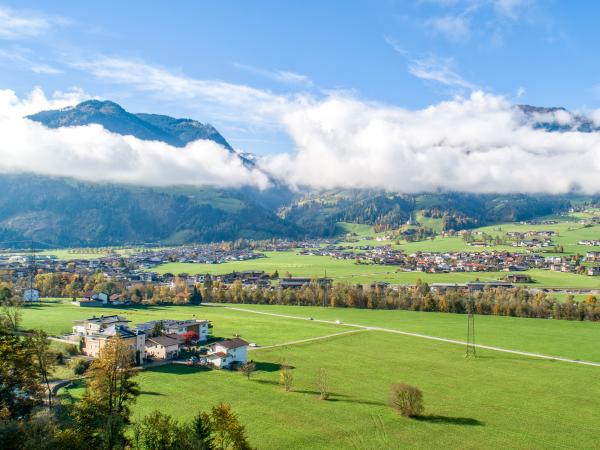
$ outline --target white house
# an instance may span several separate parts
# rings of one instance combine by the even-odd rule
[[[242,364],[247,362],[247,351],[249,343],[242,339],[238,338],[227,340],[225,340],[212,345],[207,356],[207,360],[215,366],[221,368],[226,368],[231,367],[232,364]]]
[[[23,301],[28,302],[38,302],[40,299],[39,290],[35,289],[25,289],[23,293]]]

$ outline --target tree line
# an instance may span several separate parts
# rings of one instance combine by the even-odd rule
[[[205,274],[205,282],[190,287],[183,276],[174,276],[171,285],[148,283],[135,283],[129,286],[122,282],[108,280],[103,274],[83,275],[67,273],[49,273],[36,276],[36,284],[42,297],[79,297],[88,290],[122,294],[126,298],[136,304],[199,304],[203,302],[314,306],[347,307],[370,309],[394,309],[418,311],[445,312],[463,314],[471,307],[476,314],[551,319],[600,321],[600,303],[595,295],[590,295],[579,302],[572,295],[561,301],[541,291],[535,292],[518,287],[511,289],[486,289],[482,292],[466,292],[458,290],[449,290],[445,292],[434,292],[428,284],[419,280],[412,286],[381,287],[342,283],[337,283],[329,287],[313,281],[300,289],[280,289],[269,286],[244,285],[239,281],[227,285]],[[9,284],[3,284],[4,288],[11,290]]]
[[[228,287],[218,283],[200,287],[200,292],[205,301],[228,303],[244,303],[309,306],[346,307],[369,309],[381,309],[438,312],[465,314],[472,310],[475,314],[535,318],[600,321],[600,303],[596,297],[592,295],[581,301],[576,301],[572,295],[562,302],[543,292],[533,292],[519,287],[511,289],[486,289],[481,292],[465,292],[454,290],[443,292],[434,292],[427,283],[418,280],[414,286],[382,287],[369,287],[338,282],[329,288],[315,282],[298,289],[276,289],[245,286],[238,282]]]

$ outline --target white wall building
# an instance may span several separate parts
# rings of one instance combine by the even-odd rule
[[[207,359],[211,363],[217,367],[221,368],[225,368],[229,367],[233,364],[242,364],[247,362],[247,351],[249,343],[244,340],[239,338],[236,338],[219,342],[211,346]]]

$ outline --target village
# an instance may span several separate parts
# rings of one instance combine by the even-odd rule
[[[165,248],[151,248],[129,253],[110,252],[95,258],[60,259],[54,256],[22,253],[0,253],[0,280],[13,284],[22,290],[24,301],[35,301],[41,296],[47,296],[48,292],[40,292],[34,278],[48,274],[57,274],[82,278],[99,275],[120,287],[117,291],[81,291],[72,293],[77,306],[126,306],[133,303],[126,291],[136,286],[145,286],[173,291],[188,291],[201,284],[209,282],[217,282],[226,287],[238,284],[266,289],[292,289],[301,288],[314,282],[329,286],[334,281],[326,276],[300,277],[290,274],[268,273],[263,270],[243,270],[213,274],[159,273],[151,269],[167,263],[223,264],[265,258],[264,250],[290,252],[290,248],[300,259],[304,256],[320,256],[340,260],[347,260],[358,266],[381,265],[393,267],[396,272],[413,272],[433,274],[456,273],[473,273],[473,282],[478,282],[476,273],[493,272],[507,272],[506,276],[496,279],[495,288],[513,288],[521,283],[527,285],[533,281],[526,271],[533,269],[600,277],[600,251],[590,249],[583,255],[544,254],[541,250],[544,246],[553,245],[554,231],[525,231],[505,233],[513,246],[527,246],[535,242],[538,247],[517,252],[482,249],[478,251],[418,252],[409,253],[382,242],[387,236],[365,237],[364,241],[379,240],[378,245],[360,243],[355,246],[337,240],[275,241],[256,243],[249,242],[241,249],[232,245],[212,244]],[[486,247],[490,244],[474,231],[468,244],[476,246],[479,238]],[[589,240],[579,242],[594,247],[597,241]],[[388,286],[388,283],[373,281],[375,286]],[[480,286],[470,285],[463,289],[478,290]]]

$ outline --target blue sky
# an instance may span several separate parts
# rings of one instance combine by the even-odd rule
[[[600,61],[597,57],[599,1],[500,0],[427,0],[415,1],[306,1],[152,2],[130,1],[125,2],[37,1],[0,2],[0,89],[11,89],[23,96],[39,85],[48,93],[77,88],[89,95],[114,100],[129,110],[191,117],[215,125],[237,149],[268,154],[289,151],[293,144],[287,132],[269,118],[269,109],[282,98],[301,95],[320,98],[333,91],[347,92],[361,100],[416,110],[478,90],[502,96],[511,102],[576,109],[597,109],[600,105]]]

